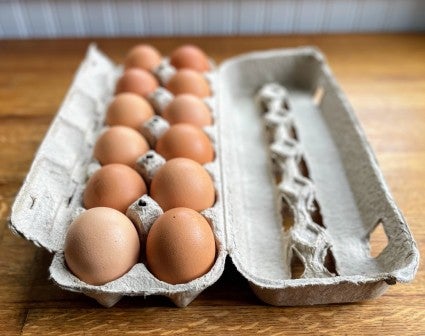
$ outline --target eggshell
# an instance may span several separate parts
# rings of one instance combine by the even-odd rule
[[[112,126],[99,137],[94,148],[94,157],[103,165],[111,163],[120,163],[125,164],[131,167],[135,167],[137,159],[149,150],[149,145],[143,136],[138,132],[131,128],[124,126]]]
[[[185,207],[200,211],[213,206],[215,199],[215,191],[212,179],[203,166],[193,160],[185,158],[177,158],[167,161],[156,173],[151,181],[150,195],[161,207],[164,211],[178,207]]]
[[[155,150],[167,160],[174,158],[182,157],[191,159],[201,164],[204,164],[210,162],[214,159],[214,150],[210,140],[206,134],[199,128],[190,124],[181,123],[173,125],[159,138],[156,144]]]
[[[185,283],[195,279],[207,273],[213,265],[215,260],[216,250],[214,236],[210,226],[205,218],[197,212],[191,209],[179,207],[167,211],[156,220],[149,231],[146,244],[146,256],[149,270],[159,279],[170,284],[176,284]]]
[[[147,100],[137,94],[131,93],[121,93],[114,97],[114,98],[108,107],[105,120],[106,124],[110,126],[119,125],[126,126],[134,129],[139,130],[143,123],[154,115],[154,110]]]
[[[147,97],[157,89],[159,85],[157,79],[149,72],[145,70],[136,68],[127,69],[117,82],[116,89],[116,94],[124,92],[132,92],[142,96]]]
[[[84,212],[72,222],[68,229],[65,241],[64,250],[64,254],[67,266],[72,272],[76,276],[81,280],[89,284],[96,285],[101,285],[114,280],[120,277],[126,273],[138,262],[140,253],[140,244],[137,232],[132,222],[123,214],[113,209],[104,207],[97,207]]]
[[[189,94],[182,94],[175,97],[166,107],[162,113],[162,116],[172,125],[178,123],[189,123],[199,127],[203,127],[208,126],[212,124],[212,119],[211,112],[204,102],[199,98],[193,95]]]
[[[141,176],[133,169],[123,164],[109,164],[101,168],[92,175],[87,182],[83,197],[83,201],[84,205],[87,209],[97,207],[109,207],[125,213],[128,207],[136,200],[143,195],[147,193],[147,188],[145,183]]]
[[[210,66],[207,55],[198,47],[193,45],[183,45],[172,52],[170,56],[170,63],[178,69],[187,68],[191,69],[196,71],[203,72],[210,70]]]
[[[132,48],[127,54],[124,63],[126,69],[135,67],[136,68],[140,68],[146,70],[151,71],[158,67],[161,62],[161,55],[157,49],[150,45],[144,44],[139,44]]]
[[[166,84],[166,88],[175,95],[187,93],[192,94],[198,97],[203,98],[211,95],[211,91],[209,85],[207,81],[203,75],[193,70],[189,69],[182,69],[177,71]]]

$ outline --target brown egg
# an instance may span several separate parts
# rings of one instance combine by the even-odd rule
[[[191,209],[179,207],[169,210],[159,217],[152,226],[148,234],[146,245],[146,255],[149,270],[159,279],[170,284],[179,284],[188,282],[197,278],[207,273],[214,264],[216,252],[215,241],[213,233],[210,226],[205,218],[197,212]]]
[[[210,70],[210,65],[208,59],[206,55],[201,49],[196,46],[192,45],[185,45],[176,49],[171,53],[170,58],[170,63],[178,69],[187,68],[197,71],[202,72]]]
[[[192,160],[184,158],[177,158],[166,162],[156,173],[151,181],[150,195],[161,207],[164,211],[178,207],[185,207],[200,211],[213,206],[215,199],[215,192],[213,182],[210,176],[203,166]]]
[[[136,68],[132,68],[126,70],[122,76],[118,81],[116,87],[116,94],[124,92],[132,92],[142,96],[147,97],[157,89],[159,85],[157,79],[149,72],[145,70]]]
[[[134,67],[139,68],[146,70],[151,71],[158,67],[161,62],[161,55],[157,49],[150,45],[144,44],[140,44],[132,48],[127,54],[124,63],[126,69]]]
[[[106,124],[110,126],[119,125],[126,126],[138,130],[145,121],[151,118],[154,114],[154,110],[147,100],[137,94],[131,93],[121,93],[114,97],[108,108],[106,115]]]
[[[193,70],[187,69],[183,69],[176,72],[166,84],[166,88],[175,95],[187,93],[192,94],[198,97],[203,98],[211,95],[211,91],[209,85],[207,81],[203,75]]]
[[[138,132],[131,128],[124,126],[112,126],[99,137],[95,145],[94,152],[95,158],[103,165],[111,163],[120,163],[125,164],[131,167],[135,167],[137,159],[149,150],[149,145],[143,136]]]
[[[92,175],[87,182],[83,197],[84,207],[88,209],[96,207],[109,207],[125,213],[128,207],[141,196],[147,193],[147,188],[145,183],[141,176],[133,169],[123,164],[109,164],[101,168]]]
[[[92,285],[101,285],[119,278],[130,270],[139,261],[140,248],[140,244],[137,232],[132,222],[123,214],[113,209],[104,207],[99,207],[85,211],[72,222],[68,229],[64,247],[64,254],[67,265],[71,272],[81,280]]]
[[[155,150],[167,160],[174,158],[182,157],[191,159],[201,164],[204,164],[210,162],[214,159],[214,150],[210,140],[206,134],[199,128],[190,124],[181,123],[173,125],[159,138],[156,144]]]
[[[204,102],[199,98],[193,95],[189,94],[182,94],[175,97],[166,107],[162,113],[162,115],[171,125],[179,123],[189,123],[196,126],[201,127],[207,126],[212,124],[212,119],[211,112]]]

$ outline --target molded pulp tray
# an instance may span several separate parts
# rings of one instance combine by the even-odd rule
[[[157,280],[141,262],[119,279],[101,286],[87,285],[71,274],[64,263],[63,245],[67,227],[82,207],[81,198],[91,161],[94,142],[102,129],[105,109],[112,96],[116,80],[121,70],[95,47],[91,46],[58,113],[37,153],[29,173],[14,203],[10,220],[11,229],[55,254],[50,269],[52,279],[62,288],[85,293],[106,306],[112,306],[124,295],[167,295],[179,306],[186,306],[204,289],[214,283],[223,272],[226,255],[230,256],[237,269],[249,282],[256,295],[265,302],[275,305],[301,305],[359,301],[380,296],[389,285],[412,280],[417,270],[419,254],[406,222],[390,195],[374,156],[348,102],[336,82],[322,55],[313,47],[251,53],[227,60],[210,74],[215,94],[211,102],[215,125],[209,133],[213,140],[216,152],[216,160],[207,167],[215,182],[217,199],[213,208],[203,211],[213,227],[217,244],[217,260],[212,269],[205,275],[186,284],[172,285]],[[370,257],[369,235],[381,222],[390,242],[377,258]],[[291,262],[297,257],[303,265],[304,273],[299,279],[291,279]],[[297,172],[288,180],[288,173],[302,160],[309,174],[301,177]],[[283,105],[278,107],[266,99],[280,89]],[[288,120],[296,135],[289,139],[282,131]],[[283,226],[287,213],[292,215],[292,228]],[[135,214],[142,218],[144,209],[133,209]],[[321,92],[323,96],[313,99],[316,92]],[[320,219],[311,215],[320,211]]]

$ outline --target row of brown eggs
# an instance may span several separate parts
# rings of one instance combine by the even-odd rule
[[[176,68],[177,72],[169,79],[165,85],[168,90],[175,95],[186,93],[190,93],[198,97],[203,98],[211,95],[211,90],[209,85],[202,72],[210,69],[208,58],[202,50],[194,46],[187,45],[176,49],[170,56],[170,64]],[[128,54],[125,61],[125,69],[124,73],[118,81],[116,88],[116,93],[127,92],[132,92],[146,98],[158,88],[159,82],[152,73],[161,63],[161,56],[158,51],[149,46],[141,45],[133,48]]]
[[[173,284],[184,283],[195,279],[209,271],[215,260],[216,249],[214,235],[209,223],[199,212],[212,206],[215,201],[215,189],[211,177],[202,165],[214,160],[214,149],[210,140],[201,128],[213,124],[211,112],[201,98],[211,95],[210,86],[201,72],[210,70],[210,64],[204,52],[195,46],[184,46],[176,49],[170,56],[170,64],[179,70],[164,86],[176,96],[160,114],[172,125],[158,140],[154,149],[167,160],[154,176],[149,187],[135,169],[137,159],[149,150],[149,144],[140,132],[141,125],[156,113],[146,98],[160,86],[152,71],[158,67],[162,59],[160,53],[150,45],[139,45],[130,50],[125,60],[125,71],[116,86],[116,94],[107,110],[105,121],[109,127],[98,139],[94,148],[94,156],[102,166],[88,180],[83,197],[85,211],[71,223],[66,237],[64,253],[67,266],[79,279],[93,285],[100,285],[116,279],[129,271],[140,260],[141,248],[136,229],[125,213],[128,207],[141,196],[148,193],[165,211],[153,224],[148,234],[145,248],[148,269],[160,280]]]

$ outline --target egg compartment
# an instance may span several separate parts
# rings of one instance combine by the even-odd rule
[[[55,264],[52,264],[51,273],[52,279],[62,287],[70,290],[81,291],[87,295],[94,298],[100,303],[106,306],[112,306],[122,297],[122,293],[117,293],[116,288],[123,289],[128,277],[139,278],[143,288],[144,278],[148,276],[161,284],[156,286],[155,294],[162,294],[168,296],[179,306],[185,306],[193,300],[205,286],[210,284],[211,275],[205,275],[199,279],[192,281],[188,284],[172,286],[155,278],[146,267],[145,246],[148,231],[153,223],[163,212],[157,203],[146,194],[129,207],[127,215],[134,223],[138,231],[141,243],[141,261],[143,267],[137,267],[138,271],[131,271],[118,279],[102,286],[91,286],[81,281],[72,274],[66,266],[62,252],[57,253],[54,259]],[[154,173],[166,162],[164,158],[152,149],[138,159],[137,169],[149,186]],[[140,130],[147,140],[153,149],[157,140],[170,126],[167,121],[157,114],[144,123]],[[149,96],[149,100],[157,113],[161,113],[163,109],[175,96],[166,89],[161,86]],[[206,210],[201,213],[209,221],[215,236],[218,256],[223,255],[222,240],[217,233],[217,210],[219,203],[212,208]],[[206,166],[207,170],[214,181],[215,186],[218,182],[219,178],[216,173],[212,163]],[[88,176],[101,167],[94,158],[88,167]],[[215,269],[221,270],[224,266],[224,257],[220,256],[216,261],[217,266],[213,267],[211,272],[216,273]],[[161,72],[171,74],[176,70],[167,63],[160,66]],[[207,128],[207,132],[214,145],[214,126]],[[150,292],[136,290],[137,295],[150,295]],[[85,208],[80,208],[75,214],[81,213]],[[210,102],[209,107],[213,114],[213,106]],[[212,87],[212,75],[208,79]],[[103,127],[101,133],[108,127]]]
[[[69,91],[62,105],[38,151],[28,175],[14,204],[10,221],[10,228],[15,232],[54,253],[50,271],[51,278],[62,288],[86,294],[105,306],[109,307],[113,305],[124,295],[167,295],[179,306],[186,306],[204,289],[216,281],[223,272],[226,253],[220,197],[217,198],[213,208],[205,210],[202,214],[206,217],[213,229],[216,242],[217,254],[215,264],[207,274],[186,284],[170,285],[155,278],[142,262],[144,258],[123,276],[102,286],[95,286],[86,284],[73,275],[66,266],[63,253],[63,247],[67,228],[74,218],[84,211],[82,197],[88,176],[94,173],[101,165],[92,157],[93,147],[99,135],[105,128],[103,123],[106,109],[114,92],[115,84],[122,71],[122,67],[115,65],[92,44],[85,59],[80,66]],[[143,252],[147,229],[162,211],[154,201],[146,195],[129,207],[129,216],[133,219],[141,238]],[[208,170],[218,190],[220,181],[216,165],[211,163]],[[150,98],[160,104],[167,96],[167,90],[160,88]],[[164,161],[154,152],[155,163],[161,165]],[[144,226],[137,225],[137,218],[145,218]],[[139,160],[150,159],[149,153]],[[146,165],[153,174],[152,165]]]
[[[151,198],[147,195],[143,195],[140,199],[136,200],[128,209],[126,214],[136,226],[140,239],[142,247],[140,261],[127,273],[115,280],[100,286],[95,286],[87,284],[75,277],[67,268],[62,250],[56,251],[50,269],[51,277],[61,288],[77,292],[81,292],[88,296],[93,298],[106,307],[110,307],[116,304],[124,295],[131,296],[162,295],[169,297],[178,307],[185,307],[202,291],[218,280],[224,269],[225,259],[227,254],[224,239],[223,229],[220,225],[219,212],[220,203],[209,209],[204,210],[201,214],[206,218],[212,228],[216,243],[216,260],[210,271],[201,277],[187,283],[174,285],[166,283],[158,279],[147,269],[145,251],[147,235],[151,226],[163,212],[160,206]]]
[[[157,67],[152,71],[155,76],[156,76],[162,86],[166,86],[165,85],[178,70],[170,63],[170,58],[168,57],[163,57],[162,61],[161,62],[158,67]],[[213,59],[209,58],[208,59],[209,66],[211,70],[203,73],[204,77],[211,83],[213,78],[214,74],[213,74],[216,68],[216,65]]]
[[[64,263],[62,249],[67,228],[73,218],[81,209],[81,197],[88,170],[94,169],[91,158],[94,143],[103,126],[103,115],[121,70],[93,46],[91,46],[60,109],[38,151],[28,175],[13,205],[10,224],[12,230],[55,254],[50,268],[51,278],[63,288],[84,293],[95,298],[104,305],[111,306],[124,295],[166,295],[180,306],[186,305],[199,293],[218,279],[223,271],[225,258],[228,253],[239,271],[249,282],[255,294],[265,302],[277,305],[299,305],[338,302],[358,301],[378,296],[392,283],[409,281],[414,277],[418,264],[418,250],[402,215],[392,199],[372,152],[354,114],[320,53],[311,47],[246,54],[226,61],[212,73],[216,80],[214,104],[215,123],[213,128],[216,159],[208,168],[214,179],[217,197],[214,207],[203,212],[213,227],[218,249],[216,263],[206,275],[186,284],[170,285],[155,279],[141,262],[122,277],[102,286],[88,286],[69,273]],[[293,125],[296,131],[297,145],[314,184],[315,196],[326,231],[327,243],[334,255],[336,275],[321,274],[292,279],[290,251],[282,221],[282,213],[293,213],[293,220],[302,216],[295,204],[298,196],[283,202],[277,186],[284,166],[272,162],[271,158],[279,153],[279,148],[270,148],[270,143],[278,134],[276,125],[287,122],[272,114],[264,114],[255,97],[264,84],[274,82],[285,87]],[[382,223],[389,240],[388,245],[377,258],[369,257],[368,237],[378,223]],[[132,216],[149,216],[145,223],[150,223],[160,210],[151,201],[143,198],[131,206]],[[300,241],[310,239],[309,230],[304,230],[299,236]],[[322,92],[321,99],[313,100],[316,92]],[[139,226],[139,233],[147,229]]]

